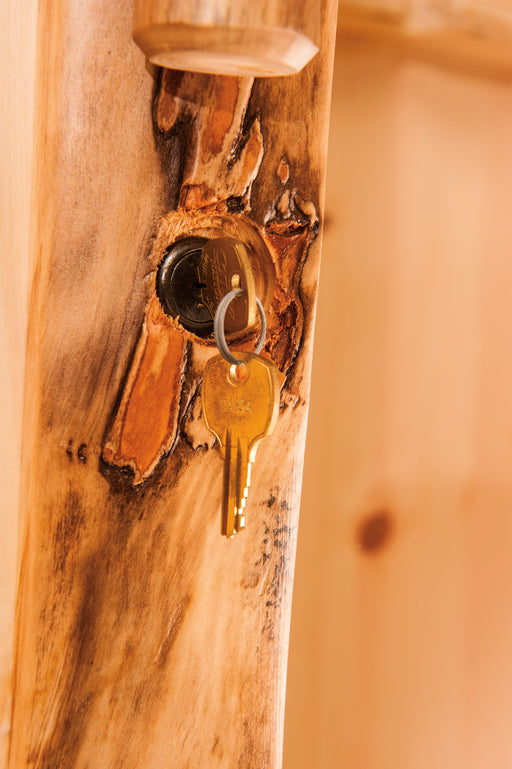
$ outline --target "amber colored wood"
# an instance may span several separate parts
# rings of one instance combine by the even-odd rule
[[[136,41],[151,61],[159,65],[175,69],[245,76],[274,76],[292,74],[301,70],[317,52],[320,38],[320,3],[316,0],[303,0],[299,3],[289,0],[213,0],[207,3],[193,3],[188,0],[135,0],[133,34]]]
[[[0,4],[0,181],[0,482],[0,554],[1,562],[0,593],[0,767],[6,767],[11,707],[12,674],[19,524],[19,492],[21,460],[23,392],[25,372],[25,344],[27,324],[32,178],[34,100],[37,3],[33,0],[18,4],[3,0]]]
[[[322,3],[321,53],[299,74],[285,79],[254,80],[232,141],[226,143],[238,102],[228,88],[219,89],[228,108],[207,119],[216,80],[213,75],[207,88],[181,85],[163,109],[161,76],[149,68],[131,37],[131,4],[128,0],[107,5],[99,0],[84,5],[64,0],[41,10],[38,73],[37,176],[36,261],[30,313],[24,447],[24,529],[17,629],[15,692],[10,769],[58,767],[218,767],[276,768],[281,764],[284,693],[292,579],[311,360],[312,329],[320,247],[330,83],[336,9],[331,1]],[[283,330],[267,350],[285,372],[279,421],[254,467],[246,531],[230,542],[219,535],[222,461],[205,429],[200,412],[201,357],[213,354],[213,345],[190,345],[182,383],[175,445],[145,481],[133,487],[132,479],[100,456],[123,399],[143,328],[145,308],[153,293],[157,239],[193,217],[230,217],[273,242],[281,262],[274,268],[283,296],[272,283],[270,321]],[[189,103],[206,106],[204,113],[184,110],[174,124],[172,116],[187,91]],[[215,203],[204,193],[227,180],[233,192]],[[211,154],[211,180],[203,175],[208,146]],[[153,357],[158,387],[164,380]]]
[[[463,75],[387,49],[344,40],[337,50],[329,154],[325,232],[320,285],[311,406],[292,621],[284,765],[287,769],[342,769],[475,769],[511,766],[512,647],[512,474],[512,282],[510,201],[512,196],[512,85],[501,80]]]

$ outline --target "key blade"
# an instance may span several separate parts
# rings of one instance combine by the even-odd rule
[[[234,288],[242,288],[244,293],[232,301],[226,313],[225,320],[225,333],[230,334],[238,333],[252,328],[256,323],[258,314],[257,310],[255,280],[247,250],[244,244],[231,237],[210,239],[203,247],[202,254],[198,269],[198,279],[201,286],[201,298],[213,317],[220,302],[225,295]]]
[[[238,460],[238,453],[236,447],[233,447],[231,431],[228,428],[224,450],[223,491],[222,511],[221,522],[221,534],[229,538],[236,534],[237,494]]]

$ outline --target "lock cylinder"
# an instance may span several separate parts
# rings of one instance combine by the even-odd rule
[[[202,256],[202,248],[209,241],[205,237],[191,236],[179,240],[167,248],[164,252],[164,256],[157,273],[156,286],[157,295],[166,314],[177,319],[185,329],[201,337],[209,337],[213,332],[213,319],[210,311],[204,302],[201,291],[203,287],[199,279],[199,266]]]
[[[231,304],[225,318],[225,331],[228,338],[240,338],[249,333],[255,328],[258,319],[257,298],[258,288],[264,292],[269,282],[262,279],[264,272],[257,268],[256,257],[251,248],[233,236],[224,235],[208,238],[196,235],[186,236],[165,248],[164,256],[157,273],[156,288],[160,302],[166,314],[176,319],[188,331],[204,338],[213,336],[213,321],[217,308],[224,297],[234,289],[241,289],[240,293]],[[264,300],[269,298],[267,290]]]

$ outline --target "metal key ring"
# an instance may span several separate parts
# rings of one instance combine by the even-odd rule
[[[223,357],[229,362],[237,366],[243,365],[243,361],[236,358],[230,351],[225,338],[224,331],[224,326],[225,316],[230,303],[237,296],[245,292],[243,289],[234,289],[225,295],[219,304],[216,311],[214,322],[214,333],[217,346]],[[266,335],[266,318],[263,306],[257,296],[256,302],[260,316],[261,324],[261,335],[258,344],[255,349],[255,354],[259,353],[263,347]]]

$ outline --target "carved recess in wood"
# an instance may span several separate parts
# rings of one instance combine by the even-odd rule
[[[283,385],[300,346],[303,323],[303,310],[299,295],[300,277],[309,246],[319,229],[316,208],[312,201],[304,202],[289,188],[290,170],[286,157],[278,159],[275,169],[283,189],[279,200],[269,201],[267,221],[257,223],[251,219],[251,188],[258,175],[265,150],[262,127],[257,116],[247,125],[246,114],[253,84],[253,79],[209,76],[164,70],[154,107],[155,130],[164,143],[176,139],[187,142],[178,207],[161,220],[151,255],[151,268],[154,273],[139,342],[120,399],[120,404],[103,447],[103,460],[118,467],[132,469],[134,484],[140,484],[150,476],[161,459],[175,446],[180,434],[193,446],[212,442],[212,436],[201,423],[198,393],[205,361],[217,351],[211,339],[202,339],[186,331],[177,320],[166,316],[157,297],[155,285],[156,271],[166,247],[188,234],[213,237],[229,233],[249,246],[256,259],[267,260],[266,295],[260,297],[267,309],[268,330],[264,351],[279,368]],[[252,349],[257,331],[237,341],[238,349]]]

